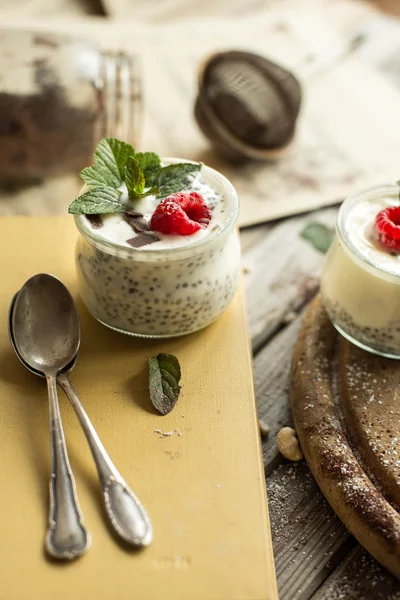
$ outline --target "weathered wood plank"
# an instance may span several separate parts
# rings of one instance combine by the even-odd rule
[[[254,247],[264,239],[270,229],[275,226],[274,222],[269,224],[260,225],[246,228],[240,231],[240,237],[242,253],[243,255],[250,251],[250,249]]]
[[[323,497],[305,462],[293,463],[285,461],[267,478],[267,486],[277,580],[280,600],[308,600],[333,569],[356,543],[354,539],[348,532]]]
[[[281,462],[281,456],[277,447],[276,436],[281,427],[292,425],[289,397],[289,381],[292,350],[296,340],[301,324],[303,315],[301,313],[290,325],[286,327],[266,346],[258,353],[254,361],[254,380],[258,411],[259,417],[269,424],[270,430],[268,438],[262,442],[264,461],[267,475]]]
[[[400,600],[400,585],[399,581],[378,564],[358,543],[357,546],[350,551],[346,557],[312,597],[312,600],[339,600],[343,599],[360,600]]]
[[[320,221],[333,228],[338,210],[330,208],[313,213],[288,219],[267,230],[258,242],[245,248],[243,258],[245,288],[247,293],[247,303],[250,330],[253,346],[255,352],[279,329],[287,314],[298,309],[315,294],[319,284],[319,278],[325,257],[299,236],[306,225],[312,221]]]
[[[275,337],[256,355],[254,363],[254,379],[259,416],[270,425],[270,433],[267,440],[263,440],[262,446],[267,477],[267,484],[277,579],[280,600],[307,600],[356,542],[326,502],[305,462],[290,463],[282,458],[277,447],[277,434],[280,428],[292,423],[290,409],[289,388],[291,355],[303,317],[302,312],[289,324],[283,327]]]

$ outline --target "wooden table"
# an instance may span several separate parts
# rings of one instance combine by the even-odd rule
[[[263,449],[280,600],[333,600],[346,599],[391,600],[400,599],[399,583],[371,558],[348,532],[324,499],[305,462],[291,463],[280,455],[277,448],[277,433],[282,426],[291,425],[289,398],[289,372],[292,350],[306,305],[318,290],[319,278],[324,256],[300,235],[308,223],[315,221],[334,227],[337,209],[331,208],[267,224],[258,225],[242,230],[243,269],[250,331],[254,354],[254,373],[259,415],[270,427],[269,437],[263,441]],[[53,200],[61,190],[68,197],[63,179],[51,183],[50,189],[36,190],[37,200],[32,201],[29,189],[0,193],[0,215],[24,213],[47,214],[64,212],[65,208]],[[78,183],[68,180],[72,195]],[[213,165],[213,153],[203,159]],[[45,0],[40,0],[41,8]],[[249,4],[254,8],[255,2]]]
[[[300,327],[305,306],[318,289],[320,271],[325,257],[299,236],[309,222],[318,221],[333,227],[337,210],[331,208],[267,225],[263,225],[242,231],[241,235],[250,330],[253,344],[255,387],[260,417],[267,422],[271,429],[268,439],[263,442],[263,448],[279,594],[280,600],[330,600],[343,599],[394,600],[400,598],[400,583],[384,570],[354,539],[336,516],[322,495],[305,462],[293,463],[284,459],[277,450],[276,435],[281,427],[292,424],[289,403],[289,374],[292,350]]]

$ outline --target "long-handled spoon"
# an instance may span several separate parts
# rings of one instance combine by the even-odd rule
[[[57,381],[66,394],[76,413],[87,438],[96,464],[102,489],[105,508],[111,523],[118,535],[127,542],[135,546],[145,546],[151,543],[153,535],[151,523],[143,507],[128,486],[112,462],[100,440],[90,420],[68,378],[69,371],[74,367],[77,356],[77,352],[70,362],[57,376]],[[10,338],[18,357],[34,373],[43,376],[42,372],[27,365],[19,353],[15,343],[13,332],[12,304],[10,310]],[[48,274],[46,277],[56,281],[60,287],[59,294],[70,294],[63,284]],[[77,317],[78,329],[78,334],[80,338],[79,320]],[[73,309],[77,315],[74,302]]]
[[[46,276],[40,275],[28,280],[16,296],[11,317],[11,324],[14,346],[25,365],[32,370],[40,370],[46,378],[49,397],[51,452],[50,503],[49,524],[45,540],[45,548],[52,557],[60,559],[73,559],[85,553],[90,546],[91,538],[85,527],[77,496],[75,482],[69,462],[58,402],[56,378],[59,372],[71,362],[71,357],[77,353],[80,339],[76,332],[76,317],[71,309],[72,298],[60,298],[55,294],[57,286],[48,286]]]

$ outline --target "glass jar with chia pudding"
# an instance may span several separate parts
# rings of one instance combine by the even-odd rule
[[[399,185],[390,184],[371,188],[347,198],[341,206],[338,217],[336,239],[328,252],[321,282],[322,299],[326,310],[333,324],[339,332],[356,345],[374,353],[394,358],[400,358],[400,212]]]
[[[126,214],[122,212],[92,216],[75,215],[76,224],[80,233],[76,249],[76,262],[79,291],[88,310],[101,323],[120,332],[142,337],[172,337],[191,333],[207,326],[219,317],[231,301],[237,289],[240,271],[240,247],[236,224],[239,208],[237,195],[231,183],[220,173],[202,164],[201,170],[185,189],[184,193],[202,197],[208,208],[210,217],[207,223],[190,235],[180,235],[156,231],[151,227],[162,203],[168,213],[168,203],[151,195],[135,201],[133,210]],[[163,159],[164,165],[186,162],[175,159]],[[123,201],[126,188],[124,183],[121,187]]]

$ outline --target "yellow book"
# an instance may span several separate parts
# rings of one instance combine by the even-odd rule
[[[240,291],[228,310],[215,324],[200,332],[177,339],[154,341],[134,339],[114,332],[95,322],[77,298],[82,327],[82,347],[70,378],[113,461],[146,508],[154,526],[154,543],[139,553],[127,550],[111,535],[104,516],[97,474],[89,448],[76,418],[61,390],[59,396],[69,454],[86,526],[92,534],[92,548],[80,559],[67,564],[51,561],[45,556],[43,542],[47,524],[50,459],[46,381],[29,373],[16,359],[7,337],[7,313],[12,296],[31,275],[44,271],[59,277],[76,297],[74,249],[77,234],[72,217],[5,217],[0,220],[0,269],[2,280],[0,290],[0,466],[1,482],[0,505],[0,597],[9,600],[270,600],[277,598],[262,460],[258,433],[248,338],[242,295]],[[155,413],[148,396],[148,358],[160,352],[174,353],[182,366],[182,393],[173,411],[165,417]]]

